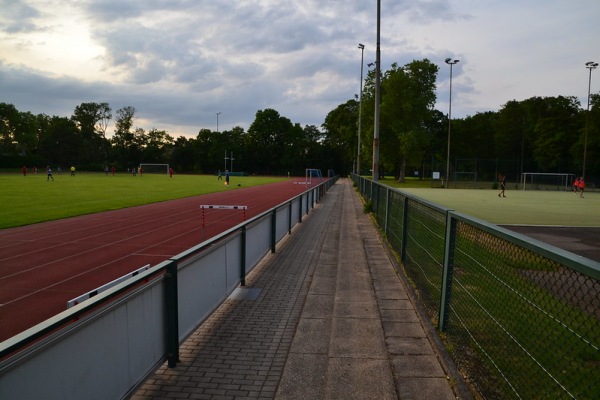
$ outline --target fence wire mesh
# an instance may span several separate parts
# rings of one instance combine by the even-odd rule
[[[585,267],[572,268],[575,261],[566,262],[548,246],[524,245],[519,238],[498,228],[463,216],[456,219],[452,237],[446,238],[448,216],[452,219],[454,214],[441,208],[387,188],[385,193],[369,180],[369,184],[359,183],[364,196],[373,202],[373,211],[392,248],[403,256],[404,269],[434,324],[445,327],[442,337],[452,358],[479,396],[491,399],[600,399],[600,284],[598,272],[584,273]],[[453,256],[448,269],[448,286],[442,287],[445,258],[445,247],[448,242]],[[447,307],[446,324],[439,324],[440,307]],[[446,290],[448,305],[440,304]]]

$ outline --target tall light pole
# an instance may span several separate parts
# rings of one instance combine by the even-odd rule
[[[453,65],[459,62],[461,60],[454,60],[450,58],[446,58],[444,62],[450,65],[450,83],[449,102],[448,125],[447,151],[446,175],[445,184],[445,188],[448,188],[448,183],[450,176],[450,154],[451,132],[451,112],[452,106],[451,108],[452,102],[452,77]]]
[[[379,173],[378,169],[379,163],[379,152],[380,142],[379,144],[380,136],[379,130],[380,124],[380,90],[381,80],[380,67],[381,63],[380,50],[380,14],[380,8],[381,1],[377,0],[377,33],[376,56],[376,76],[375,99],[374,135],[373,144],[373,157],[372,172],[374,181],[379,181]]]
[[[217,112],[216,115],[217,129],[217,133],[219,133],[219,116],[221,113],[222,112]]]
[[[360,166],[361,144],[361,139],[362,117],[362,96],[363,76],[364,54],[364,44],[359,43],[357,48],[361,49],[361,70],[360,81],[359,104],[359,114],[358,137],[358,148],[357,152],[356,173],[358,175],[360,175]]]
[[[584,137],[584,146],[583,161],[582,176],[585,180],[586,161],[587,155],[587,142],[589,127],[590,98],[591,94],[591,82],[592,70],[596,68],[599,64],[592,61],[588,61],[585,65],[587,69],[589,69],[588,95],[587,106],[586,119],[586,123]]]

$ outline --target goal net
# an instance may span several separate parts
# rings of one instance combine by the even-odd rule
[[[573,182],[575,178],[575,174],[561,173],[521,173],[521,184],[523,190],[570,190]]]
[[[306,169],[306,176],[305,181],[307,185],[312,185],[314,180],[315,183],[321,183],[323,180],[322,173],[320,169]]]
[[[144,163],[141,163],[138,167],[142,169],[142,174],[163,174],[168,175],[169,169],[169,164]]]

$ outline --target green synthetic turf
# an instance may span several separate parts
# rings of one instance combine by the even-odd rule
[[[134,177],[129,174],[106,175],[102,173],[78,173],[74,178],[68,172],[60,174],[54,173],[54,181],[47,182],[46,173],[29,174],[25,177],[19,174],[0,174],[0,229],[8,228],[74,216],[175,199],[233,189],[271,183],[288,179],[275,177],[244,177],[232,176],[230,188],[225,187],[222,180],[217,180],[217,176],[199,175],[174,175],[172,179],[165,175],[150,174]]]
[[[533,225],[556,226],[576,226],[589,227],[600,226],[600,193],[594,192],[585,193],[583,198],[572,192],[507,190],[504,198],[498,197],[499,190],[483,189],[454,189],[432,188],[401,188],[401,190],[431,202],[492,223],[502,225]]]

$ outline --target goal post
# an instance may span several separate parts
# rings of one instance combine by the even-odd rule
[[[521,182],[522,190],[562,190],[569,191],[575,178],[575,174],[565,173],[543,173],[525,172],[521,174]]]
[[[139,168],[141,168],[144,175],[145,174],[163,174],[168,175],[169,173],[169,164],[151,163],[140,163]]]
[[[306,174],[305,181],[307,185],[312,185],[313,179],[314,179],[319,183],[323,182],[323,178],[322,173],[320,169],[315,169],[307,168],[306,170]]]

